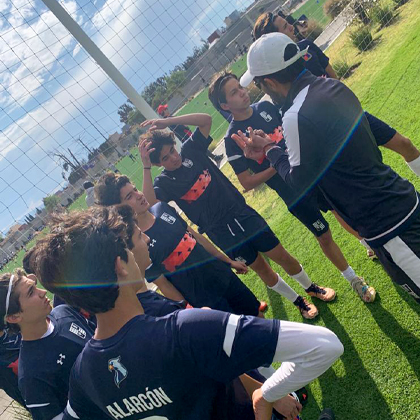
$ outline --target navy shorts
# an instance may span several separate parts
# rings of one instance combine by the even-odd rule
[[[325,213],[329,211],[333,210],[333,209],[332,205],[328,202],[321,190],[320,191],[317,187],[317,198],[316,198],[318,206],[321,211]]]
[[[304,197],[295,205],[289,209],[290,213],[294,215],[307,229],[317,237],[319,237],[325,233],[329,230],[329,225],[328,223],[321,213],[318,201],[318,195],[323,195],[316,187],[312,192],[308,194]]]
[[[382,146],[384,145],[393,138],[397,131],[381,120],[365,111],[365,115],[369,123],[373,136],[374,136],[378,146]]]
[[[269,252],[281,243],[263,218],[253,209],[248,205],[237,211],[232,213],[229,218],[211,229],[205,231],[209,238],[232,259],[243,262],[248,265],[252,264],[256,259],[259,252]]]

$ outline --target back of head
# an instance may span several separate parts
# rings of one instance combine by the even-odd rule
[[[85,181],[83,184],[84,189],[86,190],[95,186],[94,185],[91,181]]]
[[[19,326],[14,323],[6,323],[6,316],[18,314],[21,310],[18,293],[16,291],[17,286],[25,274],[23,270],[17,269],[12,273],[5,273],[0,276],[0,329],[7,327],[13,332],[19,332]]]
[[[42,240],[39,246],[38,271],[42,283],[46,289],[60,296],[71,306],[82,308],[92,314],[107,312],[112,309],[119,294],[115,264],[117,257],[127,262],[128,258],[125,239],[127,235],[126,226],[121,217],[115,209],[106,207],[96,207],[83,212],[72,212],[54,217],[50,234]]]
[[[22,266],[24,270],[27,274],[35,274],[36,276],[36,269],[37,249],[36,244],[35,246],[26,252],[23,258],[22,262]]]
[[[174,133],[162,130],[155,130],[153,131],[149,131],[141,136],[141,140],[146,139],[151,142],[150,148],[156,149],[150,154],[150,160],[153,165],[160,165],[160,157],[162,149],[165,145],[175,145]]]
[[[94,191],[95,197],[95,201],[98,205],[105,206],[109,206],[119,204],[121,203],[120,191],[127,183],[131,183],[128,177],[124,175],[120,175],[113,172],[108,172],[101,177],[95,187]]]
[[[254,40],[259,39],[262,35],[272,33],[278,32],[278,30],[274,24],[274,20],[277,15],[270,12],[264,13],[258,17],[254,25],[253,32]]]
[[[234,79],[238,80],[238,78],[235,74],[228,72],[224,72],[224,73],[217,75],[210,85],[208,89],[208,96],[214,107],[218,110],[222,110],[221,104],[226,102],[226,96],[224,91],[224,87],[227,81],[233,78]]]

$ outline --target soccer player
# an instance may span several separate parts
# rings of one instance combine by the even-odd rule
[[[216,399],[224,384],[251,369],[275,361],[283,362],[280,368],[252,396],[257,419],[269,419],[273,402],[306,384],[327,370],[343,351],[342,345],[335,335],[326,328],[290,322],[235,315],[218,311],[195,309],[179,311],[165,317],[157,318],[145,315],[136,293],[144,281],[133,254],[125,244],[126,226],[116,211],[106,207],[97,207],[84,212],[74,212],[61,216],[62,225],[46,238],[44,253],[40,261],[39,271],[44,286],[70,303],[97,315],[97,328],[94,336],[81,353],[72,370],[70,381],[69,400],[64,419],[96,420],[106,418],[146,419],[151,417],[189,419],[219,419],[226,409],[222,401]],[[143,235],[133,235],[134,248],[148,256],[147,245]]]
[[[254,26],[254,36],[256,40],[264,34],[273,33],[283,33],[296,42],[300,50],[304,50],[308,48],[307,52],[304,56],[305,66],[310,72],[316,76],[321,76],[337,79],[337,76],[332,67],[327,56],[322,51],[313,41],[306,39],[297,40],[294,26],[287,22],[286,17],[269,12],[261,15],[257,20]],[[365,112],[371,130],[378,145],[385,147],[399,154],[403,157],[410,168],[416,175],[420,176],[420,151],[413,144],[410,139],[402,135],[383,121],[367,112]]]
[[[259,159],[266,155],[283,179],[295,189],[298,197],[304,196],[306,192],[318,185],[330,204],[345,221],[365,239],[375,252],[388,274],[420,303],[420,209],[418,195],[413,185],[401,177],[381,161],[382,157],[360,103],[351,90],[337,80],[317,78],[305,69],[303,54],[292,40],[284,34],[272,33],[261,37],[252,46],[248,55],[248,70],[241,79],[241,85],[246,86],[254,80],[261,85],[264,92],[283,99],[284,104],[282,108],[284,135],[288,152],[275,145],[271,139],[261,132],[257,134],[252,131],[250,140],[241,132],[235,138],[247,157]]]
[[[140,154],[143,161],[143,191],[149,203],[153,205],[160,201],[167,202],[174,200],[189,219],[199,227],[200,233],[205,232],[210,239],[232,259],[244,262],[254,270],[269,288],[282,295],[295,304],[305,318],[314,318],[318,312],[315,306],[292,290],[281,277],[274,271],[263,257],[262,253],[278,264],[305,289],[307,293],[328,302],[335,298],[335,291],[329,288],[321,287],[313,283],[298,261],[286,251],[265,221],[256,211],[247,205],[244,198],[225,176],[206,156],[206,151],[212,140],[210,133],[212,121],[211,116],[204,114],[192,114],[161,120],[153,120],[145,121],[142,126],[151,126],[149,132],[142,136],[140,147]],[[176,151],[173,136],[160,130],[170,124],[179,122],[198,126],[193,136],[182,145],[180,154]],[[164,167],[164,171],[152,181],[150,169],[152,164]]]
[[[179,300],[185,298],[192,306],[197,307],[207,306],[216,309],[241,314],[258,316],[260,311],[265,310],[267,305],[263,303],[260,309],[260,303],[253,294],[240,280],[233,272],[230,267],[243,274],[247,272],[247,268],[244,263],[232,260],[218,250],[205,238],[190,228],[171,206],[166,203],[160,202],[151,207],[142,192],[138,191],[126,176],[115,176],[112,172],[102,176],[96,187],[96,198],[99,205],[127,204],[136,212],[138,225],[147,235],[150,239],[150,253],[153,264],[147,269],[146,276],[151,282],[156,280],[159,288],[166,288],[165,277],[182,295],[172,294],[172,290],[167,288],[166,294],[169,298]]]
[[[16,331],[20,330],[22,338],[18,366],[19,388],[25,403],[34,420],[61,420],[67,401],[68,387],[70,371],[74,362],[86,343],[93,336],[94,328],[83,316],[67,305],[61,305],[52,310],[46,291],[36,287],[36,282],[31,278],[27,277],[22,270],[18,270],[13,273],[5,273],[0,280],[0,315],[7,321],[7,325]]]
[[[182,144],[191,137],[192,133],[190,129],[186,126],[182,124],[174,124],[167,127],[173,131],[180,140]],[[162,116],[163,118],[167,118],[171,116],[168,110],[168,105],[167,104],[163,105],[159,105],[157,110],[158,114]],[[216,155],[211,152],[207,149],[207,156],[213,160],[216,164],[220,164],[223,158],[223,154]]]
[[[318,206],[318,194],[321,194],[316,187],[313,194],[309,194],[294,202],[294,192],[285,182],[266,158],[258,162],[245,157],[241,149],[231,137],[239,131],[246,132],[249,126],[256,130],[261,129],[279,145],[285,149],[281,126],[282,122],[277,108],[271,103],[267,101],[259,102],[251,105],[248,92],[240,84],[236,76],[231,73],[225,73],[218,77],[209,88],[209,97],[216,109],[222,109],[230,112],[233,117],[225,136],[225,147],[228,160],[241,184],[247,191],[265,183],[276,191],[286,204],[289,210],[309,231],[313,233],[324,253],[348,281],[364,302],[373,302],[376,294],[375,289],[367,285],[363,278],[359,277],[349,265],[338,246],[333,239],[328,223],[322,215]]]

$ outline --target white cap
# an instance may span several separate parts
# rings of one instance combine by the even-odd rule
[[[286,35],[279,33],[272,33],[263,35],[250,46],[247,58],[247,65],[248,69],[241,78],[240,81],[241,86],[245,87],[249,85],[256,76],[263,76],[272,74],[284,69],[306,55],[307,49],[300,51],[298,46]],[[293,57],[286,61],[284,58],[285,49],[290,44],[295,45],[298,52]]]

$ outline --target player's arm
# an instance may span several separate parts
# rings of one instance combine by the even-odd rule
[[[184,296],[177,290],[173,284],[169,282],[165,276],[162,275],[157,278],[154,282],[164,296],[175,301],[180,301],[185,300]]]
[[[252,173],[248,170],[247,170],[236,175],[239,181],[244,188],[246,192],[251,190],[264,183],[273,177],[277,172],[275,168],[271,167],[263,171],[258,173]]]
[[[209,114],[199,113],[194,114],[188,114],[180,116],[174,117],[169,117],[162,119],[147,120],[142,123],[141,126],[142,127],[150,126],[149,130],[153,130],[162,129],[166,128],[172,125],[187,125],[194,126],[198,127],[200,131],[205,138],[209,137],[212,124],[212,118]]]
[[[188,226],[187,229],[192,234],[199,244],[200,244],[205,248],[207,252],[216,258],[230,265],[234,269],[235,269],[238,274],[246,274],[248,270],[247,265],[239,261],[232,260],[227,256],[216,248],[208,239]]]
[[[325,69],[326,74],[327,72],[328,77],[336,79],[338,79],[338,77],[330,63],[329,62],[326,68]]]
[[[152,163],[151,165],[150,155],[154,150],[154,148],[150,148],[150,140],[144,139],[139,141],[139,145],[138,147],[141,158],[143,165],[143,193],[151,206],[155,204],[160,201],[156,197],[153,185],[153,181],[151,171]]]

